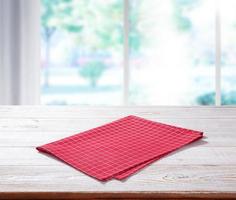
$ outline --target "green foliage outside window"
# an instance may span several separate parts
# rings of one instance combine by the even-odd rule
[[[92,61],[86,64],[85,64],[79,72],[81,76],[89,80],[90,86],[94,88],[95,87],[97,86],[97,82],[100,77],[101,77],[103,73],[106,68],[105,64],[103,62],[97,61]]]
[[[73,63],[73,67],[77,67],[81,77],[87,79],[90,87],[99,87],[98,82],[105,72],[110,66],[101,59],[93,58],[81,64],[77,64],[79,52],[83,47],[86,52],[91,55],[95,52],[101,52],[109,56],[110,52],[121,52],[123,49],[124,38],[123,37],[123,1],[121,0],[108,1],[106,5],[102,4],[98,1],[90,0],[41,0],[42,4],[41,27],[41,32],[45,47],[45,62],[43,66],[47,69],[51,64],[51,60],[52,40],[56,33],[67,33],[74,41],[73,47],[70,47],[73,51],[70,56],[70,61],[67,63]],[[191,35],[193,29],[193,25],[191,19],[188,15],[188,11],[195,7],[200,1],[198,0],[173,0],[171,1],[173,8],[173,19],[176,30],[182,33]],[[146,40],[138,28],[138,24],[140,20],[140,9],[145,2],[145,1],[131,1],[129,17],[130,21],[129,43],[130,41],[130,50],[138,59],[142,47],[145,46]],[[214,105],[215,93],[207,93],[196,98],[195,103],[202,105]],[[236,91],[222,94],[222,104],[236,104]],[[214,55],[206,51],[200,58],[205,61],[206,66],[214,65]],[[44,70],[44,86],[49,86],[49,70]],[[191,59],[194,61],[196,68],[199,65],[198,56],[196,59]],[[222,61],[224,65],[224,53]],[[205,59],[201,58],[205,55]]]
[[[196,100],[199,105],[214,105],[215,103],[215,93],[213,92],[209,93],[208,93],[198,97],[197,100]],[[222,94],[221,99],[221,104],[224,105],[232,105],[236,104],[236,91],[230,91],[232,92],[224,93]]]

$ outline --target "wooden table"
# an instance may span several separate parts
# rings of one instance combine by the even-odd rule
[[[60,107],[54,106],[50,107],[30,106],[1,106],[0,111],[0,199],[100,199],[111,199],[115,198],[132,199],[186,199],[236,199],[236,108],[230,107],[75,107]],[[123,182],[113,180],[106,183],[102,183],[86,175],[59,161],[41,154],[35,150],[35,146],[41,145],[111,121],[130,114],[137,115],[149,119],[184,127],[203,131],[206,137],[202,140],[188,146],[160,160]]]

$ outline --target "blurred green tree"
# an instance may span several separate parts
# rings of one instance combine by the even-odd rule
[[[81,31],[83,27],[79,22],[78,16],[74,14],[73,10],[75,9],[73,5],[73,0],[41,0],[42,5],[41,24],[41,31],[42,37],[45,43],[45,62],[44,67],[48,68],[50,65],[50,61],[51,41],[53,36],[58,29],[64,30],[70,32],[77,33]],[[49,85],[49,71],[47,68],[45,71],[45,80],[44,85],[47,86]]]
[[[141,19],[140,14],[142,8],[145,3],[145,1],[139,0],[135,0],[128,2],[130,3],[129,8],[130,6],[129,13],[129,27],[129,48],[133,55],[136,54],[138,54],[140,51],[141,46],[146,42],[147,38],[144,37],[142,33],[139,29],[139,23]]]
[[[123,15],[123,0],[115,0],[104,2],[100,0],[73,0],[74,9],[74,13],[79,16],[80,20],[83,25],[83,29],[80,33],[75,35],[75,41],[74,45],[79,46],[86,47],[86,50],[93,53],[99,50],[110,52],[121,49],[123,42],[123,23],[122,19]]]
[[[199,105],[215,105],[215,92],[210,92],[212,93],[209,93],[199,96],[196,100]],[[232,105],[236,104],[236,91],[230,91],[232,92],[222,93],[221,100],[221,104],[224,105]]]
[[[196,103],[199,105],[215,105],[215,92],[209,92],[211,93],[207,93],[197,97],[196,99]]]
[[[80,67],[79,74],[84,77],[90,79],[90,84],[95,88],[98,79],[102,76],[104,70],[109,67],[103,63],[102,59],[91,61],[85,64],[76,64],[78,56],[81,52],[87,54],[96,55],[97,52],[101,52],[108,55],[115,54],[123,51],[123,45],[124,41],[123,34],[124,30],[123,29],[123,0],[112,0],[105,3],[101,0],[42,0],[42,14],[41,18],[42,36],[45,43],[45,67],[50,66],[51,58],[50,60],[51,53],[52,39],[56,32],[64,31],[71,34],[69,36],[73,41],[73,51],[68,59],[74,59],[69,63],[73,63],[74,66]],[[131,24],[133,28],[130,31],[130,49],[134,52],[139,52],[141,40],[141,35],[137,29],[136,23],[138,22],[136,11],[130,14],[131,21],[135,24]],[[45,80],[44,85],[49,85],[49,70],[45,69]]]
[[[173,18],[175,22],[177,30],[181,31],[182,32],[187,32],[191,30],[192,28],[192,23],[188,16],[186,16],[185,11],[191,9],[195,7],[198,2],[199,4],[199,0],[172,0],[173,6],[174,4],[174,9]]]
[[[103,62],[99,61],[90,61],[82,67],[80,71],[79,71],[81,76],[89,80],[90,84],[91,87],[95,88],[97,86],[97,82],[98,80],[102,75],[106,67],[106,66]]]

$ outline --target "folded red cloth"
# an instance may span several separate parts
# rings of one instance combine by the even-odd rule
[[[173,126],[148,120],[134,116],[128,116],[110,123],[72,136],[38,147],[37,148],[39,151],[50,154],[58,158],[79,170],[99,180],[104,181],[114,178],[121,180],[127,177],[167,154],[202,137],[203,133],[201,132]]]

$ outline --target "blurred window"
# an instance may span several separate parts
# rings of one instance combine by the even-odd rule
[[[42,68],[41,79],[41,104],[82,105],[124,105],[124,95],[129,105],[216,105],[215,95],[221,93],[221,101],[223,105],[236,103],[236,63],[235,56],[236,50],[235,46],[236,20],[234,9],[236,5],[235,0],[108,0],[41,0],[42,4],[41,27],[42,34],[41,63]],[[221,79],[215,79],[220,71],[216,72],[216,52],[221,45],[220,55],[222,70]],[[219,7],[220,18],[216,18],[216,2],[221,3]],[[216,91],[216,81],[221,84],[221,88]],[[217,40],[216,35],[222,32],[222,37]],[[126,38],[129,42],[128,46],[124,46]],[[124,88],[128,88],[128,95],[124,93]]]
[[[42,41],[42,59],[41,92],[42,90],[41,100],[42,104],[63,104],[69,105],[73,104],[96,105],[120,105],[122,102],[122,77],[123,21],[123,2],[118,0],[42,0],[42,15],[41,19]]]

